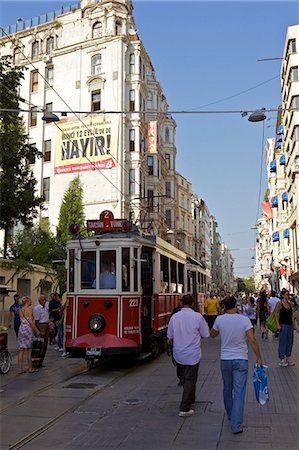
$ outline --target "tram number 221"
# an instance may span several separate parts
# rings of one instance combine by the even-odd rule
[[[130,299],[129,302],[129,307],[137,307],[138,305],[138,299]]]

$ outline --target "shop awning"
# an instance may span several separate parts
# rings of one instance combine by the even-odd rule
[[[288,200],[288,193],[286,192],[285,191],[282,195],[282,202],[287,202]]]
[[[271,207],[274,208],[278,207],[278,196],[274,196],[273,198],[272,196],[271,203]]]
[[[274,160],[270,162],[270,172],[276,172],[276,160]]]
[[[272,241],[275,242],[279,242],[280,238],[279,236],[279,232],[277,231],[273,233],[272,237]]]
[[[282,155],[280,158],[280,165],[285,165],[286,163],[286,159],[285,155]]]
[[[289,239],[290,238],[290,234],[289,229],[285,229],[283,232],[283,237]]]

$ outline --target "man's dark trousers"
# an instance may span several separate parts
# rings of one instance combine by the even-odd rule
[[[184,368],[184,380],[183,393],[181,402],[180,407],[180,411],[190,411],[191,407],[195,402],[196,386],[199,366],[199,362],[194,365],[184,365],[176,364],[180,367]]]

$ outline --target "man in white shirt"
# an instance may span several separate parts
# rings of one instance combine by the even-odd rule
[[[211,331],[211,336],[215,337],[220,334],[221,340],[221,370],[223,382],[223,393],[224,405],[229,419],[231,423],[231,429],[234,434],[239,434],[243,432],[242,424],[243,420],[244,407],[248,369],[248,354],[247,339],[255,354],[259,365],[262,366],[262,359],[259,347],[253,331],[252,325],[249,319],[242,315],[238,314],[235,297],[227,297],[224,301],[224,305],[226,312],[223,316],[218,316]]]
[[[38,300],[38,304],[34,307],[33,311],[33,315],[36,325],[40,332],[40,335],[44,340],[40,358],[40,364],[41,366],[47,349],[48,342],[49,326],[48,327],[49,319],[49,313],[46,307],[46,299],[45,295],[40,295]]]
[[[193,415],[194,411],[191,407],[195,402],[196,385],[198,373],[199,364],[201,357],[201,338],[209,337],[209,328],[203,316],[192,309],[193,303],[193,297],[190,295],[184,295],[181,300],[182,307],[179,313],[173,315],[170,320],[168,325],[167,336],[169,342],[173,349],[173,357],[179,367],[181,366],[184,371],[184,380],[183,391],[179,414],[180,417],[185,417]]]

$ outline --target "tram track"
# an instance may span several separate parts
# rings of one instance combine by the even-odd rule
[[[127,376],[136,369],[135,364],[129,366],[119,366],[110,368],[109,366],[101,370],[101,365],[91,369],[84,369],[73,375],[59,380],[59,383],[50,383],[40,389],[31,391],[27,396],[14,402],[10,402],[1,412],[2,416],[2,425],[5,426],[4,421],[6,415],[8,422],[12,416],[12,410],[17,411],[18,407],[26,406],[26,403],[30,404],[30,400],[34,399],[38,401],[43,400],[45,404],[45,408],[58,397],[61,390],[68,388],[75,388],[80,389],[84,388],[93,389],[89,394],[87,391],[83,398],[81,396],[77,401],[71,393],[69,398],[74,399],[74,403],[49,419],[45,418],[45,422],[11,444],[10,443],[5,446],[1,445],[1,450],[14,450],[22,448],[49,430],[69,414],[75,413],[78,409],[90,400],[114,385],[120,380]],[[43,419],[42,415],[35,414],[31,416],[29,412],[28,417],[32,417],[32,424],[35,418]],[[13,418],[24,416],[16,414]],[[103,416],[107,414],[107,411],[104,411]],[[97,414],[97,421],[100,417]],[[100,374],[96,372],[100,370]],[[63,402],[63,395],[61,399]]]
[[[78,408],[104,390],[110,387],[115,383],[122,378],[127,375],[122,373],[114,378],[111,382],[103,386],[101,386],[89,395],[83,399],[81,399],[74,405],[63,412],[57,415],[43,425],[35,429],[35,430],[8,447],[7,446],[7,450],[16,450],[21,448],[35,439],[53,426],[64,417],[68,414],[75,412]],[[65,382],[69,381],[76,378],[79,374],[65,380]],[[84,373],[89,372],[86,370]],[[44,389],[40,391],[44,391]]]

